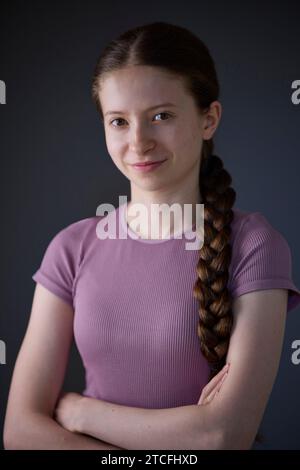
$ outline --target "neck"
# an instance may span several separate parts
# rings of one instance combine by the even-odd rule
[[[143,238],[149,239],[153,238],[162,239],[190,230],[196,223],[196,212],[197,204],[201,204],[200,188],[198,187],[193,191],[182,195],[174,194],[154,195],[154,193],[134,195],[127,205],[127,209],[125,213],[126,220],[131,230]]]

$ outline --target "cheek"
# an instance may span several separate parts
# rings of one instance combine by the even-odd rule
[[[106,134],[106,143],[109,153],[116,153],[117,150],[119,146],[118,139],[113,137],[108,134],[107,136]]]
[[[201,139],[198,133],[191,131],[193,130],[188,129],[174,137],[174,143],[173,143],[176,154],[179,161],[179,165],[182,171],[185,169],[189,169],[193,167],[201,157]]]
[[[107,148],[108,152],[115,163],[116,163],[121,160],[122,152],[122,143],[120,139],[114,138],[108,138],[106,141]]]
[[[189,125],[182,129],[181,135],[182,137],[183,145],[187,146],[187,145],[191,148],[195,148],[195,146],[199,145],[200,140],[201,142],[201,137],[199,131],[200,130],[193,125]]]
[[[195,130],[192,126],[189,120],[177,118],[173,123],[175,124],[168,128],[165,136],[170,144],[174,146],[174,148],[183,149],[190,146],[192,142],[195,138]]]
[[[201,139],[201,135],[199,129],[194,127],[189,127],[191,128],[186,128],[181,134],[181,139],[180,146],[183,150],[189,154],[192,159],[196,159],[199,158],[201,151],[201,145],[202,140]]]

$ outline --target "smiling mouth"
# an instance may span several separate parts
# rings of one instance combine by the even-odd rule
[[[165,159],[166,160],[156,161],[151,161],[147,162],[139,163],[132,164],[132,166],[138,167],[140,166],[144,167],[142,166],[147,166],[155,164],[161,163],[167,160]]]
[[[149,173],[154,171],[161,166],[162,166],[165,161],[167,161],[167,159],[164,159],[166,160],[151,162],[147,162],[142,164],[140,163],[131,165],[133,169],[134,169],[139,173]]]

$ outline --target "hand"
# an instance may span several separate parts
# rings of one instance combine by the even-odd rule
[[[63,393],[59,398],[57,402],[53,417],[58,423],[66,429],[72,432],[78,432],[78,425],[80,414],[80,406],[84,397],[82,395],[75,393]]]
[[[226,364],[205,386],[202,390],[201,395],[198,402],[198,405],[204,405],[210,403],[213,399],[218,393],[224,381],[228,374],[228,372],[229,364]]]

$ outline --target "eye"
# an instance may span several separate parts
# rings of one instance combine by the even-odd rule
[[[112,120],[110,123],[111,126],[113,122],[116,121],[120,121],[121,119],[121,121],[125,119],[119,118],[115,118],[117,119]],[[118,126],[112,126],[115,127],[122,127],[120,126],[116,125]]]
[[[118,121],[124,121],[124,119],[122,118],[116,118],[111,121],[110,120],[110,125],[113,125],[113,126],[114,127],[124,127],[121,125],[114,125],[113,124],[113,122]],[[171,115],[169,113],[165,112],[160,112],[162,113],[158,113],[153,117],[160,116],[158,115],[163,116],[163,115],[171,117]],[[164,119],[159,119],[162,120],[166,120]]]
[[[165,115],[170,116],[170,114],[166,112],[162,112],[155,115],[156,116],[157,116],[162,115],[160,116]],[[166,119],[161,119],[164,120]]]

